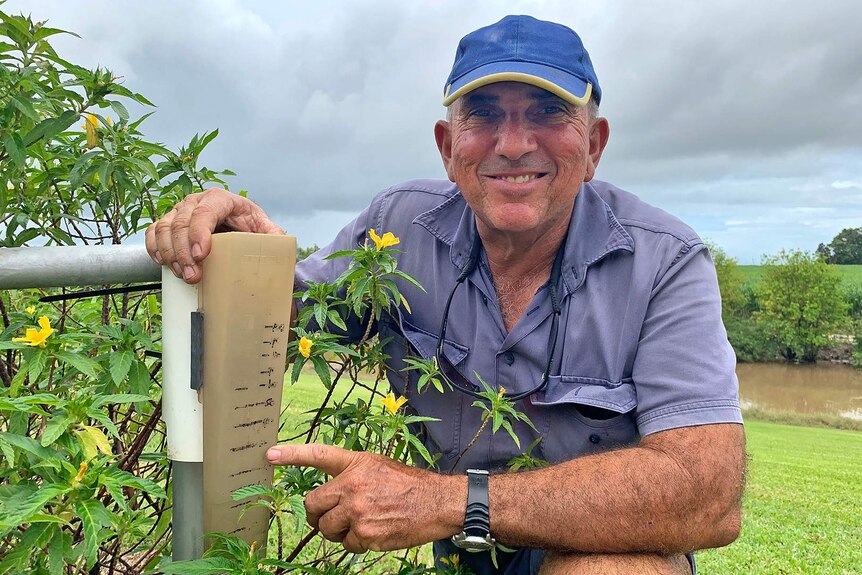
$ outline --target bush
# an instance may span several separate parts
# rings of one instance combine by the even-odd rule
[[[735,352],[739,362],[763,362],[774,361],[780,357],[777,345],[771,340],[763,325],[750,318],[740,317],[731,317],[724,320],[730,342]]]
[[[711,243],[707,243],[708,248],[715,267],[722,301],[722,315],[724,319],[734,315],[738,315],[743,312],[745,304],[742,276],[738,268],[737,260],[729,256],[719,247]]]
[[[856,284],[849,284],[844,287],[842,296],[846,306],[849,317],[853,320],[858,320],[862,319],[862,285]]]
[[[777,256],[764,258],[764,272],[757,289],[761,310],[753,315],[767,332],[771,340],[777,343],[782,355],[789,361],[814,362],[819,349],[828,343],[828,336],[846,323],[846,306],[840,292],[840,277],[833,266],[824,262],[812,254],[800,251],[782,251]]]

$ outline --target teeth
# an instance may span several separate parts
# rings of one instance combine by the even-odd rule
[[[502,177],[501,180],[512,183],[522,183],[536,179],[538,177],[534,174],[529,174],[531,175],[526,175],[514,177]]]

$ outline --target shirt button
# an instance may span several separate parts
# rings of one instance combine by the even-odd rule
[[[601,437],[597,434],[594,433],[589,436],[589,441],[594,444],[598,444],[601,440]]]
[[[510,366],[514,363],[515,359],[515,356],[513,352],[509,351],[508,351],[504,353],[503,357],[506,364]]]

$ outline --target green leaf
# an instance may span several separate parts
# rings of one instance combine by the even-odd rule
[[[15,453],[11,446],[4,439],[0,438],[0,450],[3,454],[5,458],[10,469],[15,469]]]
[[[40,443],[43,447],[47,447],[54,443],[67,429],[72,419],[70,416],[64,413],[57,415],[48,421],[46,425],[40,441]]]
[[[100,407],[107,404],[112,404],[135,403],[145,401],[149,401],[150,399],[149,395],[137,394],[106,394],[98,397],[92,404],[93,407]]]
[[[118,481],[102,472],[98,479],[98,483],[105,488],[119,507],[125,512],[129,511],[128,503],[121,486]]]
[[[48,557],[49,571],[50,575],[62,575],[64,571],[64,550],[66,546],[66,538],[70,536],[55,528],[52,537],[48,546]]]
[[[270,489],[262,485],[248,485],[232,491],[232,499],[235,501],[239,501],[254,496],[262,496],[271,497]]]
[[[312,356],[311,359],[316,373],[326,388],[328,389],[332,386],[331,376],[328,364],[326,362],[321,356]]]
[[[129,114],[125,106],[121,103],[117,101],[110,101],[110,105],[111,107],[121,120],[128,120]]]
[[[301,374],[302,367],[305,363],[305,358],[298,355],[297,356],[293,363],[291,371],[290,382],[291,384],[295,384]]]
[[[336,310],[329,310],[328,315],[329,321],[334,325],[344,331],[347,331],[347,327],[344,321]]]
[[[14,500],[7,502],[0,517],[0,537],[4,536],[17,527],[22,523],[28,522],[31,516],[40,512],[47,503],[56,497],[69,491],[69,486],[51,483],[41,485],[37,491],[19,500]]]
[[[306,522],[306,509],[304,503],[304,499],[301,495],[293,494],[288,497],[288,503],[295,520],[295,528],[297,532],[301,531]]]
[[[109,355],[109,366],[111,377],[115,384],[120,385],[128,374],[132,364],[136,358],[135,354],[131,351],[127,350],[114,352]]]
[[[81,520],[83,528],[84,538],[84,556],[86,559],[86,565],[88,569],[95,564],[100,543],[101,543],[100,534],[102,527],[110,525],[110,517],[102,502],[96,499],[78,500],[75,506],[78,516]]]
[[[83,355],[62,350],[54,351],[54,356],[73,367],[85,375],[93,379],[97,379],[97,372],[101,370],[101,366],[93,360]]]
[[[24,146],[29,146],[38,140],[42,138],[49,140],[69,127],[79,118],[79,114],[73,111],[67,110],[57,117],[45,119],[37,124],[23,139]]]
[[[58,34],[68,34],[80,38],[78,34],[61,29],[42,26],[36,32],[33,36],[33,41],[39,41],[44,39],[44,38]]]
[[[10,100],[10,104],[17,108],[21,113],[35,122],[39,122],[40,119],[31,102],[20,94],[14,94]]]
[[[0,438],[9,444],[31,454],[44,461],[52,462],[54,467],[59,466],[58,454],[54,451],[43,446],[34,439],[13,433],[0,431]]]
[[[219,130],[217,129],[205,135],[200,144],[198,148],[198,152],[204,149],[212,140],[218,136]]]
[[[148,176],[155,182],[159,182],[161,179],[154,165],[148,160],[130,156],[123,159],[135,166]]]
[[[148,367],[145,362],[139,360],[134,363],[129,374],[129,387],[131,392],[136,395],[146,396],[151,386],[151,380]]]
[[[505,419],[502,423],[503,428],[505,429],[518,447],[520,449],[520,441],[517,435],[514,431],[509,421]]]
[[[166,499],[167,495],[163,487],[151,480],[146,478],[136,476],[131,473],[115,468],[109,468],[103,472],[102,477],[108,477],[122,486],[132,487],[139,490],[144,491],[153,496]]]
[[[9,157],[18,168],[24,168],[25,164],[26,154],[25,147],[21,138],[17,133],[13,133],[6,136],[3,141],[4,146]]]

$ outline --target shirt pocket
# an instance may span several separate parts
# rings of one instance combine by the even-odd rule
[[[634,443],[638,437],[634,416],[634,410],[637,404],[636,390],[632,380],[614,382],[597,378],[568,375],[549,376],[547,387],[531,397],[531,402],[540,414],[543,454],[548,461],[557,462]]]
[[[388,374],[390,382],[395,390],[408,398],[408,405],[419,415],[436,418],[440,421],[424,422],[424,443],[432,455],[438,454],[443,457],[438,463],[440,470],[448,470],[459,454],[461,427],[461,415],[464,408],[464,395],[456,390],[450,390],[444,385],[445,392],[442,394],[430,383],[419,393],[417,384],[420,374],[417,370],[402,371],[405,366],[403,359],[406,355],[418,355],[424,359],[432,359],[436,352],[438,336],[402,320],[400,330],[393,325],[381,330],[380,336],[393,338],[386,350],[391,358],[389,362],[390,368]],[[444,352],[451,363],[457,367],[462,363],[469,353],[469,348],[446,338],[444,342]]]

